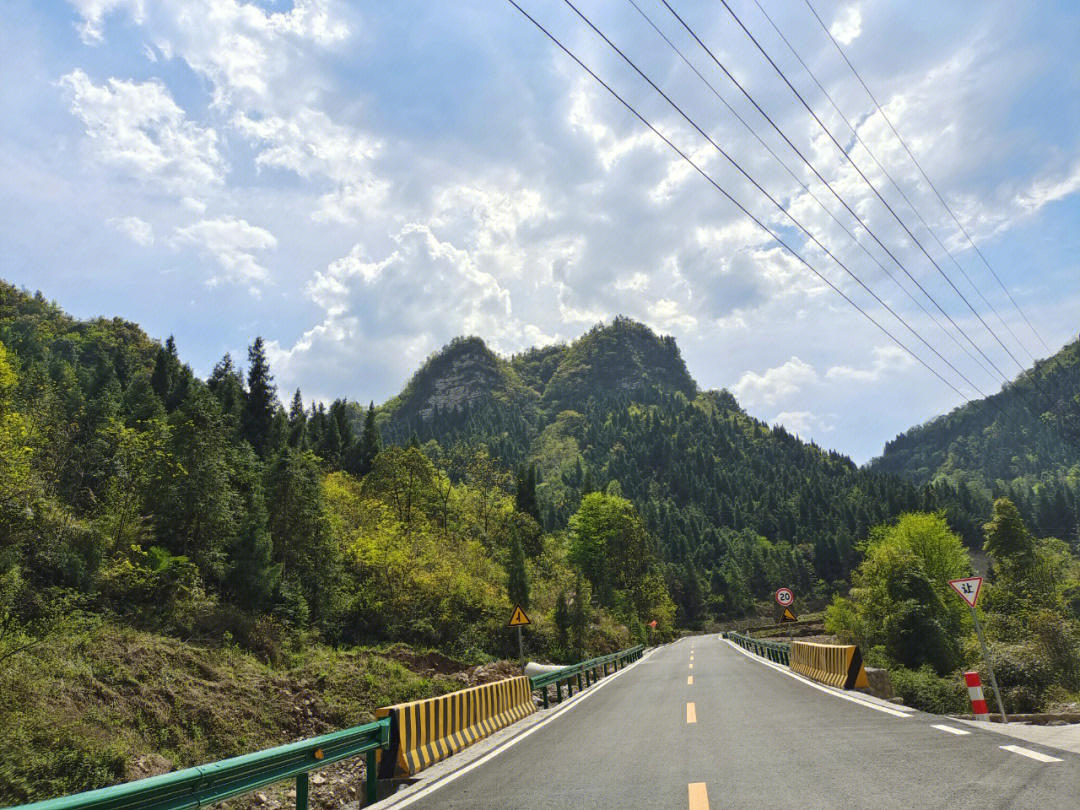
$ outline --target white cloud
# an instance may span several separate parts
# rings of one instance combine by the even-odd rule
[[[157,48],[167,57],[175,52],[195,70],[213,82],[215,104],[223,107],[239,100],[249,101],[267,98],[274,81],[288,76],[290,49],[297,43],[309,42],[325,48],[349,36],[348,26],[328,12],[329,0],[296,0],[289,11],[267,12],[255,4],[228,0],[159,0],[147,7],[142,0],[70,0],[84,22],[78,27],[83,40],[89,43],[102,41],[104,17],[116,10],[125,9],[135,24],[151,28]]]
[[[914,365],[914,359],[901,348],[893,345],[874,347],[873,353],[874,358],[869,368],[863,369],[858,369],[846,366],[834,366],[828,369],[825,376],[829,381],[853,381],[863,383],[880,381],[883,377],[905,371]]]
[[[119,8],[127,8],[133,19],[140,25],[144,19],[145,13],[143,0],[69,0],[75,7],[82,19],[82,23],[76,27],[83,42],[89,45],[97,44],[103,41],[103,24],[105,16]]]
[[[843,45],[848,45],[858,37],[862,31],[860,10],[858,6],[853,4],[841,9],[829,30],[832,35]]]
[[[664,331],[676,328],[684,332],[691,332],[697,328],[697,318],[682,312],[677,302],[669,299],[661,299],[649,304],[647,309],[650,319],[659,327],[659,331]]]
[[[127,236],[138,245],[147,246],[153,244],[154,238],[152,226],[143,220],[135,216],[129,216],[121,218],[114,218],[107,221],[118,231]]]
[[[164,84],[156,80],[140,83],[111,78],[106,85],[94,85],[83,71],[76,70],[62,77],[60,84],[67,93],[73,113],[83,121],[94,153],[101,162],[137,179],[155,184],[172,193],[182,194],[222,183],[225,166],[217,147],[217,133],[211,128],[203,128],[188,120],[184,111],[175,102]]]
[[[254,292],[258,289],[257,283],[269,281],[269,271],[257,261],[251,251],[262,251],[276,248],[278,243],[275,237],[266,229],[251,225],[245,220],[229,216],[209,220],[204,220],[176,230],[175,243],[180,244],[194,244],[203,252],[215,258],[225,272],[224,276],[214,275],[207,281],[212,287],[224,280],[246,285]]]
[[[785,411],[777,414],[771,422],[781,424],[790,432],[806,440],[810,440],[814,434],[834,432],[835,426],[831,421],[827,421],[809,411]]]
[[[348,127],[336,124],[324,113],[306,108],[285,118],[276,116],[254,119],[242,113],[233,118],[233,125],[243,134],[266,147],[256,156],[256,165],[287,169],[306,179],[316,177],[331,180],[338,187],[320,198],[321,206],[311,215],[314,220],[346,223],[355,221],[358,215],[382,203],[389,189],[389,183],[373,174],[371,162],[381,149],[381,144]]]
[[[617,279],[614,286],[616,290],[638,292],[644,289],[648,284],[648,277],[645,273],[638,271],[627,277]]]
[[[769,369],[762,374],[747,371],[730,390],[744,403],[774,405],[778,399],[798,393],[808,386],[816,384],[820,379],[813,366],[801,360],[796,356],[792,356],[790,360],[780,366]]]

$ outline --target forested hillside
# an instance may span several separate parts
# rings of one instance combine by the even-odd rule
[[[883,455],[868,466],[874,472],[900,475],[920,485],[930,482],[966,483],[974,490],[993,497],[1007,496],[1015,503],[1026,523],[1037,533],[1077,542],[1080,519],[1080,341],[1073,341],[990,398],[964,406],[903,433],[887,443]]]
[[[674,342],[629,319],[617,318],[613,323],[597,327],[571,345],[532,350],[511,358],[491,390],[462,384],[473,367],[477,379],[493,379],[491,354],[477,338],[452,343],[428,361],[401,398],[390,401],[380,415],[387,440],[441,448],[476,442],[518,475],[519,481],[534,481],[542,527],[551,532],[566,526],[583,494],[598,489],[631,499],[660,545],[680,622],[688,625],[709,617],[737,615],[781,584],[821,595],[843,585],[859,557],[858,544],[873,526],[909,510],[946,510],[950,523],[972,547],[982,542],[980,526],[990,513],[991,500],[961,485],[918,486],[895,477],[858,469],[847,457],[814,446],[748,416],[727,391],[698,391]],[[415,395],[429,384],[432,369],[451,369],[457,387],[470,392],[457,401],[442,397],[434,408]],[[534,394],[531,398],[516,392],[521,384]]]
[[[204,381],[191,372],[171,338],[160,344],[123,319],[77,321],[43,298],[0,283],[0,804],[43,798],[244,752],[311,732],[369,720],[378,705],[462,686],[462,681],[421,678],[394,663],[394,642],[441,650],[457,668],[506,656],[517,647],[504,627],[514,602],[523,604],[534,620],[525,638],[529,655],[572,661],[646,638],[645,621],[657,620],[653,638],[670,638],[676,620],[653,538],[628,500],[598,493],[585,501],[568,530],[544,534],[536,507],[481,447],[459,446],[436,453],[382,442],[372,408],[355,431],[345,401],[310,405],[295,391],[288,409],[281,404],[260,338],[252,341],[244,372],[226,355]],[[511,371],[500,360],[483,380],[485,392]],[[307,695],[302,718],[289,713],[292,695]]]

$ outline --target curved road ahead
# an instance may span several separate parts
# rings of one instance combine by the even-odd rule
[[[677,810],[716,808],[790,808],[919,810],[923,808],[1057,810],[1080,807],[1080,756],[1023,742],[1023,754],[1000,747],[1016,741],[935,716],[844,699],[834,691],[811,686],[713,636],[700,636],[660,648],[628,669],[582,694],[582,699],[556,717],[502,746],[497,754],[431,792],[387,803],[389,807],[429,810],[612,808],[659,808]],[[1046,762],[1031,758],[1031,754],[1057,758]]]

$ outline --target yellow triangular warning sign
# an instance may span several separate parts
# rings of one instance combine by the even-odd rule
[[[507,626],[510,627],[526,625],[530,625],[531,621],[519,605],[516,606]]]
[[[792,612],[790,608],[785,608],[784,612],[780,618],[780,623],[793,622],[798,621],[797,616]]]

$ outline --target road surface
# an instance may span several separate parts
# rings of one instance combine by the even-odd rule
[[[388,805],[416,810],[616,808],[656,808],[678,810],[789,808],[920,810],[924,808],[1050,810],[1080,809],[1080,756],[1028,743],[1018,750],[1001,747],[1016,741],[927,714],[875,709],[796,679],[714,636],[698,636],[663,647],[598,688],[584,692],[581,701],[435,790]]]

